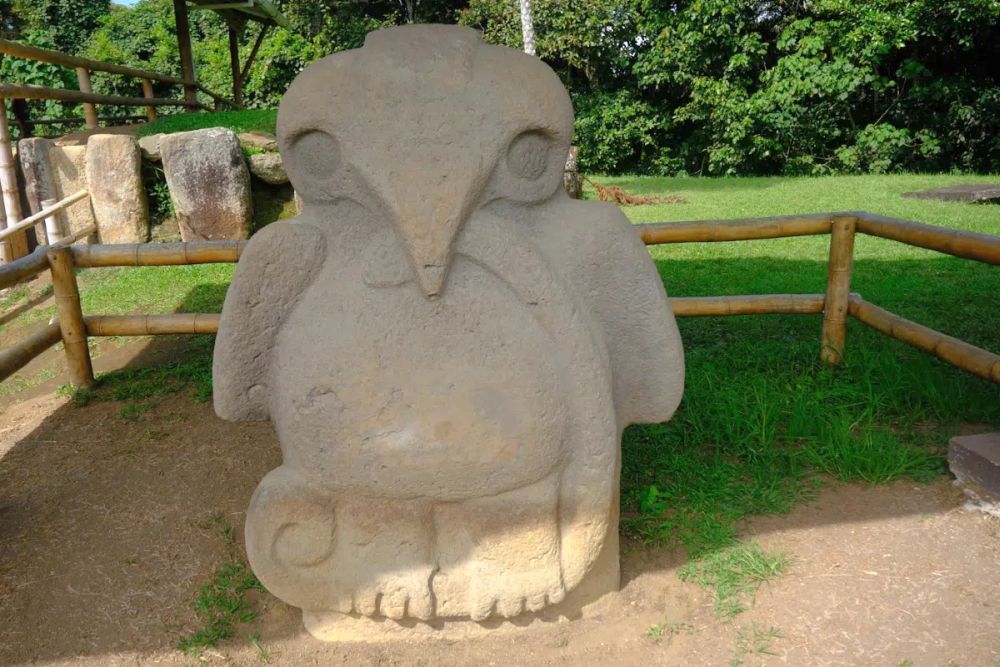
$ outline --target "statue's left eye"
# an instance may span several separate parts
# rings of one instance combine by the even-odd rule
[[[520,134],[509,145],[506,158],[509,171],[515,176],[527,180],[535,180],[543,175],[549,162],[549,152],[552,146],[551,140],[540,131],[532,130]]]

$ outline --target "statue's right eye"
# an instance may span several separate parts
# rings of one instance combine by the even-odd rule
[[[300,133],[291,138],[288,145],[289,158],[285,162],[292,184],[305,198],[327,200],[331,195],[331,186],[337,182],[337,173],[342,165],[342,160],[339,142],[331,135],[323,130],[311,129]]]

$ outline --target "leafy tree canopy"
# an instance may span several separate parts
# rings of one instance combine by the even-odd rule
[[[1000,171],[1000,0],[533,0],[538,55],[555,69],[572,93],[577,111],[576,137],[583,169],[615,173],[802,174],[912,170]],[[488,41],[517,48],[522,44],[517,0],[374,0],[366,3],[335,0],[283,0],[279,5],[294,27],[270,31],[244,89],[249,107],[274,107],[293,78],[307,63],[334,51],[360,46],[369,30],[409,22],[463,23],[481,30]],[[107,0],[0,0],[0,29],[9,37],[94,58],[178,75],[179,64],[171,0],[140,0],[133,8],[114,5]],[[214,12],[191,11],[198,80],[223,94],[231,88],[226,26]],[[6,59],[0,67],[4,79],[72,87],[72,72],[47,66],[28,67]],[[94,76],[97,89],[135,96],[137,82],[119,77]],[[248,54],[259,27],[252,23],[242,32],[242,53]],[[161,85],[158,94],[177,95]]]

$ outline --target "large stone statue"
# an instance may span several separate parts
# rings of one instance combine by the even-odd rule
[[[346,625],[415,627],[415,621],[506,619],[559,603],[572,591],[581,601],[618,588],[618,485],[621,431],[628,423],[666,421],[683,393],[682,345],[662,282],[642,243],[623,215],[610,204],[570,200],[561,185],[574,122],[570,100],[555,74],[537,58],[486,43],[470,28],[423,25],[370,33],[363,48],[332,55],[306,67],[283,98],[278,121],[280,148],[292,183],[305,205],[299,218],[265,227],[248,244],[227,296],[214,352],[215,410],[227,420],[273,420],[283,451],[283,464],[263,478],[247,510],[246,537],[250,565],[270,592],[304,611],[306,626],[319,637],[340,638]]]

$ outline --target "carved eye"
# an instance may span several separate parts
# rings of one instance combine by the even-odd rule
[[[294,160],[286,160],[286,165],[291,163],[295,172],[290,174],[296,188],[304,191],[313,197],[320,197],[326,193],[326,185],[334,181],[334,174],[341,165],[341,156],[339,144],[333,136],[321,130],[314,129],[306,131],[294,137],[288,145]]]
[[[507,156],[507,165],[510,173],[519,178],[527,180],[535,180],[543,175],[549,162],[549,152],[553,143],[541,131],[533,130],[521,134],[514,139],[508,147]]]

